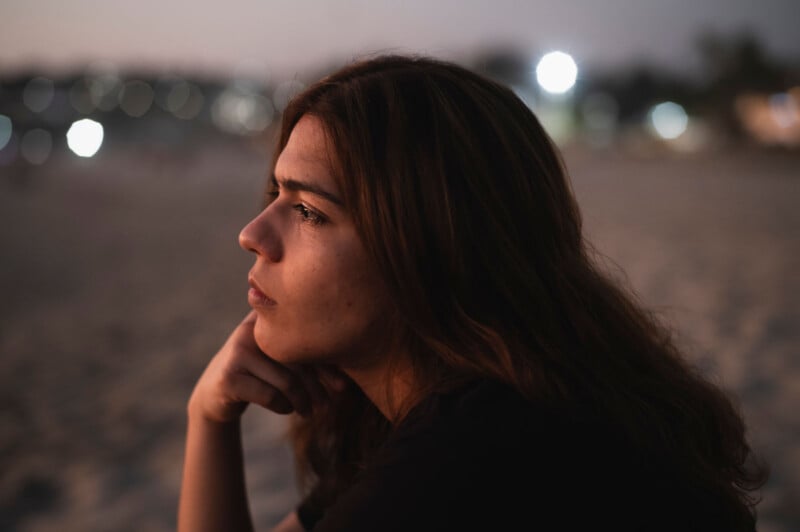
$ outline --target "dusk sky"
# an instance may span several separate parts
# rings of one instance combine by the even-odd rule
[[[139,0],[132,2],[80,0],[2,0],[0,7],[0,72],[23,68],[62,69],[107,59],[122,67],[141,67],[245,74],[281,79],[374,51],[419,52],[457,60],[492,44],[511,43],[534,55],[557,48],[572,53],[580,67],[599,68],[618,66],[637,60],[691,73],[697,66],[695,38],[703,28],[723,33],[749,28],[761,38],[768,51],[785,58],[800,59],[800,12],[796,0],[599,0],[563,1],[375,0],[319,1],[303,0],[210,2],[202,0]]]

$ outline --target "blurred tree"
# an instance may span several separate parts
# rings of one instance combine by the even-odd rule
[[[738,96],[748,92],[770,93],[783,91],[787,89],[797,77],[789,67],[770,57],[760,41],[751,32],[743,32],[730,35],[723,35],[710,31],[704,31],[697,39],[696,46],[701,58],[704,74],[702,81],[704,98],[702,104],[704,114],[719,129],[733,139],[742,139],[744,132],[735,113],[735,101]]]
[[[621,125],[641,123],[644,118],[653,106],[664,101],[673,101],[680,104],[690,111],[697,106],[699,99],[698,88],[692,83],[669,72],[657,69],[650,65],[640,63],[633,65],[624,71],[596,73],[586,76],[579,90],[579,99],[594,93],[602,93],[612,96],[618,105],[618,119]]]
[[[484,50],[472,60],[472,69],[486,76],[508,85],[530,85],[533,68],[531,58],[514,47],[499,45]]]

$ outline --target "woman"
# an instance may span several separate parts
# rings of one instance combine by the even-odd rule
[[[316,83],[294,99],[285,111],[265,209],[240,232],[241,247],[255,254],[248,297],[252,310],[209,364],[189,400],[187,447],[179,516],[180,530],[250,530],[251,526],[243,480],[239,417],[248,403],[294,415],[291,436],[307,498],[276,530],[418,530],[505,529],[754,530],[754,491],[765,479],[745,439],[743,421],[726,395],[688,367],[665,329],[595,266],[582,236],[580,214],[555,148],[531,111],[508,89],[457,66],[426,58],[386,56],[355,63]]]

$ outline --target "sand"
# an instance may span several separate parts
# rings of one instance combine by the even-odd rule
[[[123,145],[105,147],[94,160],[81,160],[61,150],[41,167],[0,167],[0,290],[0,531],[174,531],[182,461],[186,399],[205,364],[248,309],[245,297],[250,257],[237,246],[237,232],[258,208],[269,154],[250,144],[211,139],[188,148]],[[680,156],[656,151],[647,155],[568,148],[565,157],[583,213],[587,235],[643,302],[670,323],[691,361],[738,398],[756,448],[770,462],[773,472],[758,510],[761,531],[800,530],[800,416],[800,303],[800,155],[743,148]],[[281,438],[286,419],[253,407],[244,416],[248,484],[254,520],[261,531],[277,521],[297,502],[290,455]]]

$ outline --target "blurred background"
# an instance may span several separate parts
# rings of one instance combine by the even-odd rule
[[[539,1],[231,1],[224,3],[145,0],[122,2],[4,0],[0,7],[0,469],[0,529],[11,531],[173,531],[183,455],[184,407],[196,377],[248,309],[246,275],[252,260],[237,245],[237,232],[259,209],[277,123],[290,96],[322,75],[355,58],[381,52],[422,53],[453,60],[511,86],[534,111],[560,147],[585,219],[585,230],[609,271],[670,325],[692,363],[733,395],[745,416],[752,444],[773,469],[758,506],[760,531],[800,530],[800,356],[800,37],[800,18],[792,1],[675,0]],[[260,530],[274,524],[298,501],[282,417],[251,408],[244,419],[248,487],[254,519]]]

